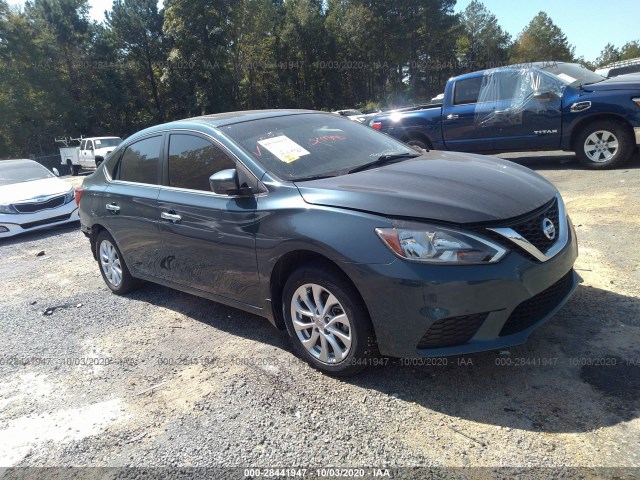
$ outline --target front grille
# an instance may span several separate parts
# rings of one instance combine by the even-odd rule
[[[532,217],[512,227],[513,229],[542,252],[545,253],[557,242],[560,225],[559,220],[559,211],[557,198],[548,207]],[[548,239],[543,231],[543,221],[546,217],[553,222],[557,233],[553,239]]]
[[[500,336],[505,336],[520,332],[529,328],[546,316],[568,295],[572,288],[573,284],[573,269],[561,279],[550,287],[540,293],[518,305],[509,317],[507,321],[500,332]]]
[[[439,320],[432,324],[417,346],[418,349],[435,348],[465,344],[471,339],[489,314],[477,314],[472,315],[446,318]]]
[[[36,202],[13,204],[14,208],[20,213],[33,213],[38,212],[44,210],[56,208],[64,205],[65,195],[57,196],[58,197],[51,198],[43,202]]]
[[[71,214],[59,216],[33,222],[21,224],[22,229],[27,229],[34,228],[40,226],[58,222],[69,219]]]

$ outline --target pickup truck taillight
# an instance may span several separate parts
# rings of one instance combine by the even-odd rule
[[[632,99],[633,102],[637,104],[636,105],[640,106],[640,97],[637,97]]]
[[[379,131],[382,127],[382,123],[380,122],[373,122],[371,125],[372,128]]]
[[[78,207],[79,205],[84,191],[82,187],[79,187],[75,189],[75,202]]]

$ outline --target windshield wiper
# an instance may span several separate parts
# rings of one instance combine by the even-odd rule
[[[297,182],[308,181],[334,177],[337,175],[317,175],[313,176],[296,178],[290,181]]]
[[[358,172],[377,167],[398,160],[412,158],[416,158],[422,155],[418,153],[405,152],[403,153],[382,155],[376,160],[353,168],[347,172],[349,174]]]

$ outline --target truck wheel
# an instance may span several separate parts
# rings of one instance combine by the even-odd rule
[[[72,168],[72,176],[78,176],[79,173],[81,168],[80,165],[73,165]]]
[[[139,287],[142,282],[131,275],[122,255],[113,238],[107,231],[104,230],[97,235],[96,244],[97,259],[103,279],[111,291],[119,295],[127,293]]]
[[[411,138],[405,142],[409,145],[417,147],[424,150],[428,150],[432,149],[428,142],[420,138]]]
[[[95,159],[96,169],[100,167],[104,160],[102,157],[96,157]]]
[[[343,274],[320,263],[311,263],[296,270],[287,280],[283,290],[283,312],[289,337],[296,354],[315,368],[330,375],[339,376],[353,375],[366,367],[375,350],[375,344],[371,322],[366,308],[359,294]]]
[[[622,124],[611,119],[599,122],[594,122],[583,129],[576,139],[575,152],[579,161],[589,169],[610,169],[619,167],[628,161],[631,157],[635,149],[633,134]]]

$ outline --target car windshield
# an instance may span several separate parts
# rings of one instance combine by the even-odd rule
[[[0,186],[31,181],[54,177],[52,173],[44,167],[37,163],[32,161],[16,162],[4,162],[0,161]]]
[[[284,180],[297,181],[319,177],[336,176],[378,160],[386,155],[417,155],[416,151],[409,146],[359,123],[332,114],[310,113],[309,114],[291,115],[244,122],[221,127],[222,131],[242,147],[267,170]]]
[[[120,138],[107,138],[105,139],[96,139],[94,140],[95,146],[96,149],[108,147],[115,147],[119,145],[122,141],[122,139]]]
[[[540,67],[540,69],[550,73],[557,77],[565,84],[575,87],[601,82],[606,78],[578,64],[564,63],[550,63]]]

